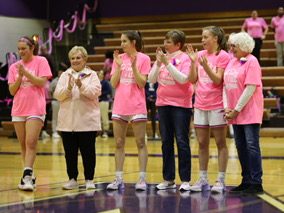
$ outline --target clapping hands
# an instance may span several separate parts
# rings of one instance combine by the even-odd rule
[[[119,54],[119,50],[115,50],[113,54],[114,61],[117,65],[118,66],[120,67],[122,64],[122,60]]]
[[[160,47],[159,46],[156,50],[156,57],[157,65],[160,66],[161,66],[161,63],[165,64],[167,66],[169,62],[167,57],[166,54],[165,55]]]

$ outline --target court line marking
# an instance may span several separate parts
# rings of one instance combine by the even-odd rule
[[[256,195],[271,205],[282,211],[284,211],[284,204],[277,200],[272,196],[268,195],[270,194],[265,193],[265,194]]]
[[[63,156],[66,154],[64,153],[59,153],[43,152],[39,152],[38,151],[37,156]],[[262,159],[267,160],[267,159],[276,160],[284,160],[284,156],[262,156]],[[108,156],[112,157],[115,156],[115,153],[107,153],[109,154],[103,153],[96,153],[96,156],[105,157],[103,156]],[[22,153],[18,152],[0,152],[0,155],[19,155]],[[151,153],[153,154],[148,154],[148,157],[162,157],[162,154],[160,153]],[[125,156],[130,157],[136,157],[139,155],[135,153],[125,153]],[[238,159],[238,158],[237,154],[236,156],[229,156],[229,159]],[[219,157],[216,155],[210,155],[209,158],[213,158],[215,159]],[[191,158],[199,158],[199,155],[191,155]],[[179,156],[175,155],[175,159],[176,158]]]
[[[121,213],[121,210],[119,209],[114,209],[112,210],[102,211],[99,213]]]

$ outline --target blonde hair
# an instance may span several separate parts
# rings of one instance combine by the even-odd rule
[[[85,60],[87,61],[88,57],[88,54],[86,49],[82,46],[75,46],[69,51],[68,56],[70,60],[72,56],[76,53],[80,52]]]

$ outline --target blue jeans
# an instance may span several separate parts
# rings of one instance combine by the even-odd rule
[[[178,163],[179,175],[182,182],[191,181],[191,152],[189,144],[189,129],[190,121],[192,113],[190,108],[186,108],[171,106],[158,106],[158,112],[160,123],[160,132],[162,140],[163,167],[163,176],[164,180],[169,181],[175,180],[175,164],[174,141],[174,137],[177,143],[178,157]]]
[[[246,125],[233,125],[235,142],[242,170],[242,183],[251,184],[262,184],[262,175],[263,173],[262,168],[262,164],[261,153],[259,145],[259,138],[260,124],[248,124]]]

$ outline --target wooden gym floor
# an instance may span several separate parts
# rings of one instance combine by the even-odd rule
[[[227,192],[221,195],[211,194],[210,192],[198,193],[187,192],[181,193],[177,190],[155,191],[154,186],[162,180],[162,174],[161,141],[148,141],[148,148],[149,156],[147,172],[147,180],[149,184],[147,192],[135,192],[134,185],[138,176],[138,162],[136,146],[133,137],[128,137],[126,145],[126,156],[124,168],[125,172],[124,179],[127,184],[125,190],[121,191],[107,192],[105,188],[107,183],[114,179],[114,138],[103,139],[98,136],[96,145],[97,159],[95,178],[97,189],[92,191],[85,191],[83,187],[84,182],[81,157],[79,157],[79,181],[81,186],[78,190],[64,191],[60,188],[67,179],[63,146],[61,140],[44,139],[39,141],[38,152],[35,167],[35,173],[37,177],[37,186],[35,192],[24,192],[17,189],[22,171],[20,152],[20,147],[16,139],[10,139],[6,137],[0,137],[0,212],[120,212],[253,212],[284,212],[284,138],[261,138],[261,147],[263,163],[263,184],[265,193],[257,196],[247,195],[232,195]],[[233,139],[228,138],[229,158],[226,180],[227,189],[240,183],[240,167]],[[209,179],[212,185],[217,175],[217,151],[213,139],[210,144]],[[198,145],[196,139],[191,139],[192,161],[192,184],[198,179]],[[177,175],[176,181],[179,185],[180,181]]]

